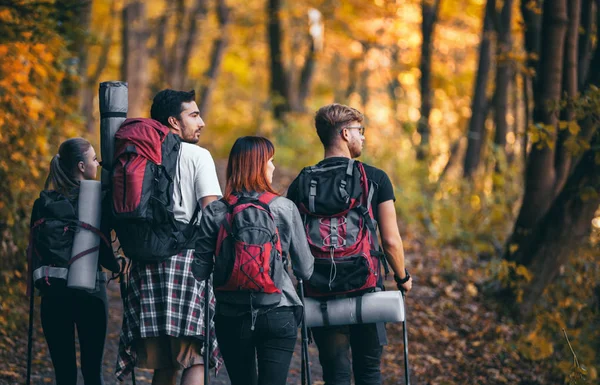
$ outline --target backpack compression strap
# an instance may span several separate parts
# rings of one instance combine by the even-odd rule
[[[94,233],[99,236],[102,241],[109,247],[112,246],[110,242],[102,232],[101,230],[95,227],[88,223],[77,220],[65,220],[65,222],[70,222],[75,224],[80,227],[93,232]],[[40,218],[31,226],[30,237],[30,245],[28,253],[28,259],[32,258],[30,254],[34,251],[33,241],[32,236],[33,230],[41,225],[46,222],[46,218]],[[100,246],[96,246],[89,249],[83,251],[74,256],[69,260],[68,264],[70,265],[77,260],[84,256],[99,250]],[[37,250],[35,250],[35,251],[37,255]]]

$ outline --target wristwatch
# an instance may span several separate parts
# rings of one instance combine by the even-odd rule
[[[403,278],[398,277],[398,275],[394,274],[394,279],[397,284],[398,285],[402,285],[406,283],[411,277],[407,269],[405,269],[405,274],[407,275]]]

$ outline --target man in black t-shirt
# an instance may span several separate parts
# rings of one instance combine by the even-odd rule
[[[323,371],[323,379],[326,385],[350,385],[352,370],[356,385],[376,385],[381,384],[380,368],[382,348],[387,342],[384,323],[311,328],[313,336],[319,350],[319,358]],[[364,143],[363,115],[356,109],[341,104],[330,104],[319,109],[315,116],[315,128],[324,147],[324,159],[318,165],[333,164],[359,157]],[[393,271],[399,289],[408,292],[412,286],[412,280],[405,267],[404,255],[402,241],[398,228],[394,203],[395,199],[393,187],[389,178],[384,171],[363,163],[369,184],[374,188],[372,203],[374,217],[377,222],[387,262]],[[299,199],[298,195],[298,178],[288,188],[288,198],[297,203]],[[349,357],[352,349],[352,363]]]

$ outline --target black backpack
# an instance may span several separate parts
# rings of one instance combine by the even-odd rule
[[[303,220],[308,243],[315,260],[314,273],[306,285],[306,295],[312,297],[330,297],[342,295],[355,295],[374,290],[381,282],[380,272],[382,262],[386,268],[384,256],[379,249],[376,226],[371,205],[374,189],[369,183],[363,164],[358,161],[345,160],[335,161],[304,168],[298,176],[298,193],[295,199]]]
[[[113,226],[126,256],[134,261],[146,263],[159,262],[179,253],[183,249],[192,245],[198,228],[194,225],[200,208],[198,204],[189,224],[178,222],[173,213],[173,195],[175,174],[177,170],[182,139],[156,120],[137,118],[125,120],[115,135],[115,155],[112,176]]]
[[[71,200],[57,191],[43,190],[34,204],[33,214],[36,219],[31,225],[30,232],[30,240],[28,250],[28,255],[30,266],[33,270],[33,282],[36,287],[41,290],[45,289],[49,286],[60,287],[66,286],[68,268],[76,260],[99,249],[99,246],[84,251],[75,256],[71,256],[75,232],[82,228],[92,231],[98,235],[105,244],[109,244],[108,240],[100,230],[89,224],[78,220],[77,208]]]

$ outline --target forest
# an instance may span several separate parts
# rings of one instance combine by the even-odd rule
[[[232,143],[242,135],[262,135],[275,143],[275,178],[282,193],[302,168],[323,158],[313,119],[316,109],[332,101],[353,106],[365,114],[365,147],[361,160],[385,170],[395,187],[396,207],[409,270],[414,277],[414,288],[406,299],[412,381],[419,384],[560,384],[597,384],[600,365],[600,175],[600,0],[0,0],[0,331],[0,383],[23,383],[27,334],[26,257],[32,204],[43,188],[50,160],[64,139],[80,135],[100,148],[98,92],[100,82],[118,80],[128,82],[128,117],[148,117],[153,95],[161,89],[195,90],[205,127],[199,145],[211,151],[221,175]],[[384,384],[403,383],[401,326],[389,324],[390,345],[384,350]],[[33,365],[49,367],[42,331]],[[113,370],[115,361],[108,361],[106,374]]]

